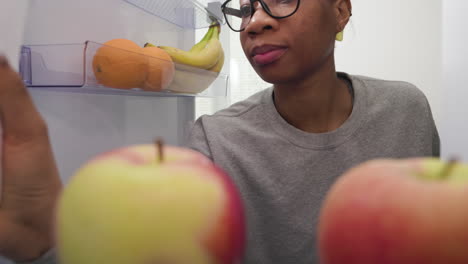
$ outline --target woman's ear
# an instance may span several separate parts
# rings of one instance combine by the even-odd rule
[[[345,28],[349,20],[352,15],[352,9],[351,0],[335,0],[335,6],[334,6],[336,17],[336,22],[337,29],[336,27],[336,32],[342,32]]]

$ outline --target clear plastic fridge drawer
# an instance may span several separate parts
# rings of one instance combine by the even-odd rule
[[[108,85],[104,85],[96,76],[96,67],[93,67],[93,61],[98,50],[104,46],[108,49],[114,49],[115,53],[123,54],[128,53],[134,56],[139,56],[151,62],[157,63],[158,58],[136,53],[129,51],[107,46],[92,41],[88,41],[82,44],[36,45],[23,46],[21,51],[20,66],[20,73],[25,83],[28,87],[43,88],[54,88],[63,89],[75,92],[88,92],[122,94],[129,94],[149,96],[190,96],[213,97],[223,97],[227,96],[228,75],[210,71],[185,65],[181,65],[174,63],[175,69],[173,80],[167,88],[161,91],[148,91],[140,87],[122,88],[109,87]]]

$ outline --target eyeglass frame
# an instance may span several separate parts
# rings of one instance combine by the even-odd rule
[[[254,3],[259,1],[264,11],[271,17],[277,19],[281,19],[289,17],[295,14],[299,8],[300,4],[300,0],[297,0],[297,5],[295,10],[290,14],[286,16],[277,16],[273,15],[264,0],[249,0],[250,2],[251,13],[250,16],[249,23],[255,12]],[[223,14],[230,29],[236,32],[241,32],[245,30],[245,26],[243,29],[237,30],[232,27],[229,22],[229,20],[227,16],[228,15],[236,16],[236,14],[232,12],[241,11],[239,10],[227,7],[227,4],[232,1],[238,1],[236,0],[227,0],[221,5],[221,9]],[[238,17],[242,19],[241,15],[236,17]],[[230,12],[232,13],[226,12],[227,11],[232,11]]]

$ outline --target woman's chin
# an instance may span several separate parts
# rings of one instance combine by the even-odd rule
[[[260,69],[255,69],[257,73],[265,82],[273,84],[281,84],[290,82],[296,77],[292,74],[289,74],[283,71],[276,69],[270,69],[262,68]]]
[[[272,63],[266,64],[264,65],[252,64],[254,69],[259,76],[266,82],[274,84],[277,84],[289,82],[297,77],[297,71],[294,70],[295,67],[290,63],[286,63],[282,60],[279,60]]]

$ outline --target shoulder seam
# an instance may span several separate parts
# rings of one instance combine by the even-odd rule
[[[359,79],[363,82],[378,82],[395,83],[404,84],[409,86],[416,87],[414,84],[406,81],[394,80],[387,80],[377,79],[362,77],[364,78],[357,78]]]

